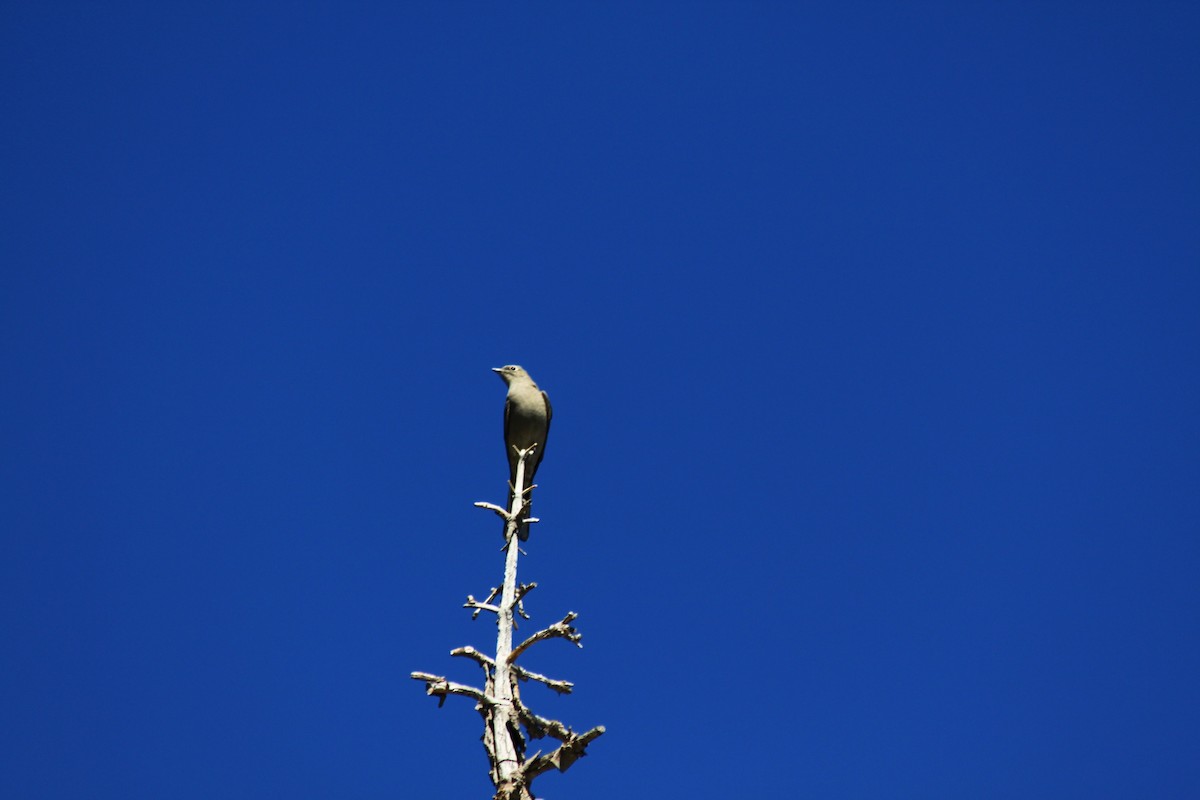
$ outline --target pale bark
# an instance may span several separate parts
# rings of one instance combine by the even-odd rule
[[[520,602],[537,584],[516,584],[519,548],[517,532],[522,522],[537,523],[536,518],[521,520],[532,486],[524,487],[526,461],[537,445],[520,451],[511,507],[507,509],[488,503],[475,503],[478,507],[490,509],[506,520],[504,582],[480,602],[469,594],[463,607],[473,609],[472,619],[485,610],[496,614],[498,631],[494,658],[468,646],[455,649],[450,654],[475,660],[485,672],[485,688],[481,690],[424,672],[411,672],[412,679],[425,681],[427,694],[439,697],[439,706],[451,694],[473,697],[485,723],[483,742],[489,759],[491,780],[496,788],[493,800],[532,800],[531,783],[535,777],[553,768],[563,771],[584,754],[588,744],[605,732],[602,725],[577,735],[562,723],[537,716],[521,702],[518,681],[533,680],[563,695],[572,692],[572,682],[548,678],[516,664],[516,659],[537,642],[561,637],[581,647],[581,635],[571,624],[578,615],[570,611],[561,621],[531,635],[514,649],[513,645],[514,615],[519,613],[527,619]],[[549,735],[562,743],[547,756],[539,752],[526,759],[526,736],[539,739]],[[492,602],[499,593],[499,604]]]

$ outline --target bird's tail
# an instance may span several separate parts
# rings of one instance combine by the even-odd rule
[[[521,541],[527,541],[529,537],[529,523],[524,520],[531,515],[531,494],[520,513],[520,519],[517,530],[518,536]],[[513,493],[510,487],[508,503],[508,508],[511,509],[513,502]],[[507,534],[507,521],[504,529]]]

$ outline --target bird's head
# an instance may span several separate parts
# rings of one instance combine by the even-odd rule
[[[492,368],[492,372],[496,372],[507,385],[511,383],[514,379],[523,378],[529,378],[528,374],[521,366],[515,365],[507,365],[500,368]]]

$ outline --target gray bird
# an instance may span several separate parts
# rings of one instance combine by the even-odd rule
[[[514,448],[526,449],[536,443],[539,447],[527,458],[524,479],[525,487],[532,485],[534,477],[544,455],[552,414],[552,408],[547,395],[542,391],[522,367],[514,364],[492,369],[503,379],[508,388],[504,412],[504,439],[510,471],[510,485],[515,483],[517,466],[519,459]],[[522,541],[529,539],[529,525],[523,521],[518,531],[519,537]],[[512,492],[510,488],[509,509],[512,504]],[[528,504],[524,515],[529,516]]]

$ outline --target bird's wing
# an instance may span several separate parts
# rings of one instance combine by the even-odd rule
[[[542,391],[541,396],[545,404],[546,418],[546,426],[542,441],[539,445],[535,453],[535,458],[532,467],[533,474],[535,473],[541,462],[544,455],[551,421],[552,417],[552,407],[546,392]]]
[[[510,421],[512,405],[512,401],[506,397],[504,408],[504,444],[506,453],[506,457],[510,467],[510,480],[514,480],[517,460],[517,457],[511,446],[510,433]]]
[[[506,442],[508,441],[510,429],[511,401],[507,397],[504,406],[504,437]]]

